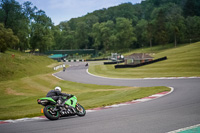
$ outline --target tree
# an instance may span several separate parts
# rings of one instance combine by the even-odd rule
[[[132,21],[128,19],[124,18],[117,18],[116,21],[116,31],[117,43],[116,45],[118,49],[124,49],[129,48],[136,40],[137,42],[137,38],[135,36],[134,31],[133,33],[134,29],[132,26]]]
[[[177,42],[181,42],[184,37],[185,30],[184,17],[180,14],[182,14],[182,9],[176,5],[170,3],[166,8],[166,13],[167,11],[166,17],[168,33],[169,38],[173,38],[175,48],[177,46]]]
[[[68,23],[64,22],[61,22],[58,26],[54,26],[53,29],[54,37],[56,45],[55,46],[56,49],[71,49],[75,48],[74,38],[75,34],[74,36],[74,31],[71,30]]]
[[[102,43],[100,29],[100,23],[95,23],[93,26],[91,35],[93,38],[94,42],[93,46],[96,50],[100,50],[101,48]]]
[[[5,27],[8,28],[13,28],[14,25],[13,24],[17,22],[14,22],[18,20],[18,16],[21,12],[21,7],[18,2],[17,2],[14,0],[1,0],[1,4],[0,7],[2,8],[2,12],[3,18],[2,16],[0,22],[4,23]]]
[[[52,22],[50,18],[46,16],[45,12],[41,10],[37,11],[35,16],[34,19],[35,21],[31,23],[31,36],[30,43],[32,51],[36,51],[35,50],[37,47],[40,51],[41,52],[45,52],[46,50],[50,50],[53,44],[54,40],[53,34],[51,30],[52,26],[53,26]]]
[[[147,37],[148,31],[147,30],[148,26],[147,28],[148,24],[148,22],[146,20],[142,19],[137,23],[137,24],[135,28],[135,32],[138,34],[136,34],[138,46],[139,45],[141,46],[139,47],[147,45],[148,43],[148,37],[147,39],[148,35]]]
[[[114,28],[115,30],[115,25],[113,21],[110,20],[110,21],[100,23],[96,23],[93,27],[93,31],[92,36],[94,39],[94,47],[96,47],[96,49],[103,49],[104,52],[109,50],[113,49],[116,41],[116,37],[115,33],[116,35]]]
[[[87,15],[85,19],[85,23],[90,27],[91,30],[93,25],[93,24],[97,23],[99,19],[97,16],[93,15]]]
[[[114,25],[113,21],[109,20],[111,21],[104,22],[100,24],[100,31],[102,43],[103,46],[105,51],[111,50],[111,49],[113,46],[113,38],[110,38],[114,36],[115,32],[113,29],[114,29]]]
[[[19,42],[19,41],[18,37],[14,35],[12,30],[10,29],[6,29],[2,23],[0,23],[0,52],[4,52],[8,49],[6,48],[14,48],[16,44],[20,43]]]
[[[187,16],[200,16],[200,1],[196,0],[187,0],[183,9],[184,11],[184,15]]]
[[[168,41],[167,35],[166,28],[165,13],[163,9],[161,8],[157,9],[155,9],[157,14],[156,15],[154,22],[154,26],[155,32],[154,36],[156,43],[160,45],[161,44],[163,45],[167,43],[168,42],[167,39]]]
[[[147,38],[149,41],[150,47],[152,47],[153,33],[153,24],[150,22],[148,22],[147,27]]]
[[[61,36],[61,38],[60,47],[61,45],[60,49],[77,49],[78,47],[75,42],[75,32],[71,30],[65,31],[66,30],[62,31]]]
[[[35,15],[35,10],[36,12],[37,8],[35,5],[33,8],[31,7],[33,4],[31,2],[27,1],[23,3],[22,7],[22,11],[25,17],[28,19],[29,23],[30,24],[32,20],[33,20]]]
[[[29,48],[29,38],[30,30],[29,28],[32,17],[33,19],[34,12],[36,9],[36,7],[33,8],[31,7],[32,3],[30,2],[26,2],[22,5],[19,4],[19,3],[14,0],[2,0],[1,5],[2,9],[1,12],[2,16],[0,19],[1,22],[3,22],[6,28],[11,28],[13,31],[15,35],[17,35],[20,41],[15,48],[15,49],[19,49],[22,51],[28,48]]]
[[[186,28],[187,28],[186,32],[186,36],[185,38],[187,42],[191,42],[200,41],[200,35],[199,37],[200,33],[200,17],[198,16],[194,16],[192,17],[190,16],[186,18]]]
[[[18,48],[22,51],[30,48],[29,43],[30,37],[29,35],[31,34],[30,27],[32,21],[34,21],[35,12],[37,9],[38,8],[34,6],[32,9],[31,5],[32,7],[32,3],[28,1],[26,3],[25,1],[21,7],[21,15],[20,20],[18,24],[18,29],[19,29],[16,34],[20,40],[20,43],[18,44]]]
[[[84,22],[79,22],[77,23],[76,34],[75,32],[77,46],[80,46],[76,48],[84,49],[88,49],[89,45],[88,47],[89,39],[88,41],[89,36],[88,31],[89,33],[89,26]]]

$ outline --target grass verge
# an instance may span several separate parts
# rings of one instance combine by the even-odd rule
[[[56,86],[62,86],[63,92],[76,95],[79,103],[83,105],[86,109],[104,106],[128,101],[148,96],[157,93],[165,91],[169,91],[170,89],[166,87],[130,87],[118,86],[120,87],[112,86],[104,86],[100,85],[84,84],[67,81],[62,81],[54,77],[50,74],[39,74],[41,75],[32,76],[10,81],[6,81],[0,82],[0,92],[1,90],[0,97],[0,120],[13,119],[28,117],[41,116],[40,109],[44,107],[37,104],[36,100],[39,98],[44,97],[48,91]]]
[[[155,52],[153,56],[156,58],[154,59],[162,57],[167,56],[167,60],[144,66],[135,68],[124,68],[116,69],[115,70],[114,65],[105,65],[104,66],[102,62],[97,63],[97,62],[93,63],[93,62],[90,63],[89,72],[93,74],[106,77],[119,78],[143,78],[147,77],[151,78],[156,77],[185,77],[196,76],[200,76],[200,51],[199,53],[200,46],[200,42],[182,46],[165,50],[161,49],[155,49],[156,53]],[[134,51],[132,51],[132,53],[137,52],[135,53],[142,52],[141,53],[145,51],[147,53],[151,51],[151,49],[147,48],[146,49],[142,49]]]

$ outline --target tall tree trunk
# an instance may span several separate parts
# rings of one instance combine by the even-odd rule
[[[176,48],[177,44],[177,41],[176,32],[174,36],[175,42],[174,43]]]
[[[152,39],[150,39],[150,49],[152,46]]]

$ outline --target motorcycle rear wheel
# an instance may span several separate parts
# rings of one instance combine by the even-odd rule
[[[80,116],[85,116],[86,112],[84,108],[84,107],[77,103],[76,107],[75,107],[77,115]]]
[[[60,113],[57,111],[53,111],[53,110],[55,107],[51,105],[47,105],[44,109],[44,115],[50,120],[58,120],[60,116]]]

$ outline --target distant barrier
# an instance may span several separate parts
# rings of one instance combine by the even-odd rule
[[[103,58],[99,59],[85,59],[87,60],[81,59],[69,59],[63,61],[65,62],[78,62],[91,61],[96,61],[107,60],[107,58]]]
[[[107,58],[103,58],[99,59],[86,59],[86,61],[97,61],[108,60]]]
[[[84,62],[84,59],[72,59],[70,60],[63,60],[66,62]]]
[[[138,64],[136,64],[130,65],[132,64],[128,65],[129,64],[125,65],[115,65],[115,68],[131,68],[138,67],[150,64],[157,62],[162,61],[167,59],[166,55],[165,57],[159,58],[151,61]]]
[[[63,65],[60,65],[53,68],[55,70],[57,70],[61,68],[65,67],[64,63]]]

